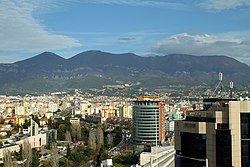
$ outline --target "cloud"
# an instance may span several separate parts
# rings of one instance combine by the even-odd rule
[[[161,41],[156,44],[151,51],[154,53],[166,55],[165,54],[177,53],[181,54],[204,55],[224,55],[232,57],[238,60],[246,63],[250,65],[250,40],[243,37],[246,33],[249,38],[249,32],[245,32],[243,33],[231,33],[216,35],[201,34],[199,35],[192,35],[187,33],[177,34],[172,36],[167,39]]]
[[[98,3],[110,5],[123,5],[136,6],[153,7],[164,8],[179,9],[183,9],[187,7],[185,4],[181,3],[177,3],[173,1],[174,2],[168,2],[160,0],[83,0],[82,2],[94,3]]]
[[[117,39],[121,41],[126,41],[135,40],[135,38],[131,37],[122,37],[120,38]]]
[[[59,7],[70,7],[75,5],[76,4],[97,4],[114,5],[118,5],[135,6],[140,7],[138,6],[145,7],[155,7],[160,8],[179,9],[184,9],[188,7],[186,4],[187,3],[180,3],[173,1],[171,2],[163,0],[70,0],[66,1],[58,0],[34,0],[31,2],[40,8],[47,9],[49,9]]]
[[[238,7],[246,6],[250,6],[250,0],[206,0],[206,1],[200,4],[200,6],[206,9],[219,11],[229,9],[234,9]]]
[[[133,37],[120,37],[119,39],[118,37],[118,42],[121,43],[126,44],[124,43],[128,43],[135,40],[135,38]]]
[[[54,34],[47,31],[45,27],[37,20],[32,16],[32,12],[35,10],[36,6],[33,4],[26,1],[4,0],[0,0],[0,12],[1,10],[0,17],[0,44],[1,42],[0,48],[1,50],[10,51],[18,50],[29,51],[33,52],[34,51],[38,51],[51,50],[75,47],[81,46],[80,42],[73,38],[63,35]]]

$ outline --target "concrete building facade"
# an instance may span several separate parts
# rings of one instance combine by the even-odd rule
[[[194,111],[187,111],[186,120],[178,121],[175,122],[175,138],[176,160],[176,167],[182,167],[190,166],[201,167],[205,166],[208,167],[245,167],[250,166],[250,101],[248,100],[243,100],[220,98],[211,98],[209,99],[204,99],[203,106],[204,110]]]
[[[128,105],[123,105],[119,107],[119,116],[125,118],[132,118],[132,106]]]
[[[142,152],[140,155],[140,166],[147,167],[173,167],[175,166],[174,162],[175,158],[175,151],[174,146],[170,146],[158,147],[153,146],[151,149],[151,152]]]

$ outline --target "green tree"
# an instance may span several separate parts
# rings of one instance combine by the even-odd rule
[[[71,142],[72,141],[71,134],[68,130],[66,130],[65,137],[65,141]]]
[[[53,167],[59,167],[58,152],[57,148],[57,144],[54,142],[52,142],[50,148],[51,155],[50,160],[50,166]]]
[[[87,127],[83,126],[81,129],[81,133],[83,141],[86,143],[88,143],[89,133],[89,131]]]
[[[30,143],[26,140],[25,140],[22,145],[22,159],[24,162],[24,167],[30,167],[32,164],[32,158],[33,160],[32,155],[32,151]]]
[[[68,143],[67,148],[67,156],[68,158],[71,154],[70,145]]]
[[[6,152],[4,152],[3,155],[3,163],[4,163],[3,167],[17,167],[17,164],[15,159],[12,159],[12,156],[10,152],[8,151]]]
[[[102,146],[99,153],[98,157],[98,161],[101,162],[103,160],[107,159],[108,158],[108,154],[107,150],[105,150],[104,146]]]
[[[10,137],[12,133],[9,131],[7,131],[7,137]]]
[[[54,125],[51,119],[52,118],[48,119],[48,128],[50,129],[54,129]]]
[[[27,128],[31,126],[31,121],[27,119],[25,119],[23,126],[22,124],[23,129],[29,129]]]
[[[81,140],[81,128],[80,124],[72,124],[71,127],[71,136],[74,142],[75,140],[75,142]]]
[[[0,124],[4,124],[4,121],[2,115],[0,118]]]
[[[96,136],[97,140],[97,144],[96,149],[98,153],[104,144],[104,137],[102,127],[100,123],[97,128],[97,138]]]
[[[92,129],[89,131],[89,135],[88,144],[91,149],[96,150],[96,129]]]
[[[39,157],[38,153],[34,148],[32,151],[32,156],[33,154],[32,159],[32,167],[38,167],[39,165]]]
[[[86,156],[90,156],[95,155],[95,150],[91,149],[93,148],[87,147],[84,149],[84,155]]]
[[[60,124],[58,128],[58,139],[60,140],[64,140],[65,138],[66,128],[65,124]]]
[[[126,166],[130,166],[137,163],[139,160],[139,154],[129,154],[127,155],[122,155],[118,156],[113,159],[114,164],[124,165]]]
[[[59,166],[62,167],[60,166],[67,167],[72,167],[73,165],[73,161],[68,159],[69,158],[63,157],[61,158],[60,158],[59,162]]]
[[[120,127],[116,127],[113,132],[114,134],[114,144],[116,145],[120,143],[122,139],[122,128]]]

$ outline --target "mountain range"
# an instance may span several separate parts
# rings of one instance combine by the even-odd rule
[[[66,59],[50,52],[45,52],[31,58],[13,63],[4,63],[0,64],[0,90],[3,94],[9,91],[28,92],[40,92],[61,91],[66,89],[83,88],[100,88],[106,85],[115,85],[118,83],[140,83],[140,86],[152,89],[164,87],[171,85],[184,85],[188,87],[203,85],[214,85],[218,80],[218,73],[222,72],[226,83],[232,80],[239,86],[247,86],[250,80],[250,67],[247,65],[227,56],[199,56],[179,54],[171,54],[163,56],[146,57],[142,57],[132,53],[115,54],[99,51],[87,51],[78,54],[70,58]]]

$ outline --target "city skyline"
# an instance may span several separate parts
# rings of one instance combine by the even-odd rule
[[[10,0],[5,0],[0,2],[0,8],[2,12],[0,15],[0,29],[1,35],[0,58],[1,63],[9,63],[25,59],[33,56],[45,51],[50,51],[60,55],[66,58],[86,50],[100,50],[115,53],[123,53],[132,52],[141,56],[152,55],[162,55],[174,53],[201,55],[226,55],[234,58],[249,65],[250,63],[249,53],[250,37],[250,9],[250,0],[230,0],[232,1],[221,0],[215,1],[209,0],[186,2],[181,0],[177,1],[163,1],[159,0],[155,1],[147,0],[143,1],[139,0],[110,0],[104,1],[96,0],[92,1],[86,0],[82,1],[78,0],[64,1],[64,2],[48,0],[43,1],[37,0],[33,1],[27,0],[20,1]]]

